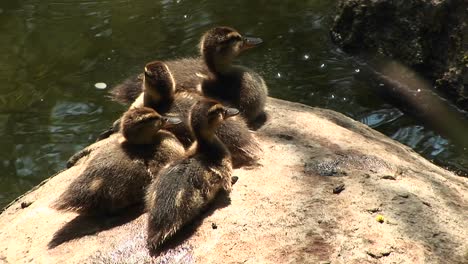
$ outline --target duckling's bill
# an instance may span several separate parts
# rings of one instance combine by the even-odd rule
[[[167,128],[168,127],[182,123],[182,120],[178,117],[174,117],[164,116],[163,118],[162,116],[163,123],[163,127]]]
[[[263,41],[261,38],[253,37],[244,37],[244,41],[242,49],[244,50],[252,48],[257,46],[264,42]]]
[[[238,115],[240,113],[238,109],[234,108],[227,108],[225,111],[225,118],[227,118]]]

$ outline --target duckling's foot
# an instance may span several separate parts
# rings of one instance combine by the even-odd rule
[[[249,122],[249,124],[248,125],[251,130],[257,130],[263,126],[268,120],[268,115],[265,113],[267,112],[263,112],[257,116],[253,121]]]
[[[99,135],[96,140],[96,142],[100,141],[107,138],[111,135],[115,133],[116,132],[112,129],[114,128],[110,128],[106,130],[99,134]]]
[[[232,176],[231,179],[231,184],[233,185],[238,181],[239,177],[237,176]]]
[[[103,132],[97,137],[96,142],[100,141],[109,137],[113,134],[117,132],[118,132],[120,126],[121,120],[120,118],[113,122],[113,126]]]
[[[90,154],[92,150],[89,148],[85,148],[76,153],[68,159],[67,164],[66,162],[66,167],[67,169],[72,167],[82,158],[89,155]]]

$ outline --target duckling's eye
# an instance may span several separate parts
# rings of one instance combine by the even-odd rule
[[[221,44],[226,45],[233,45],[234,43],[242,41],[242,37],[238,36],[234,36],[223,40],[222,42],[221,40]]]
[[[156,117],[150,117],[148,118],[147,118],[140,120],[139,124],[144,125],[145,125],[151,122],[155,122],[159,121],[160,118]]]

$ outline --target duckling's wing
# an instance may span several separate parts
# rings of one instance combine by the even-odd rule
[[[253,165],[259,160],[259,156],[262,151],[259,143],[247,126],[242,118],[239,118],[234,118],[228,119],[220,125],[216,131],[216,134],[229,150],[231,154],[234,169],[244,166]]]
[[[98,142],[109,137],[114,134],[118,132],[120,127],[121,119],[122,118],[120,118],[113,122],[113,123],[111,127],[104,131],[100,133],[101,134],[97,137],[96,142]]]
[[[148,188],[146,199],[146,204],[148,211],[148,247],[155,249],[176,233],[181,227],[194,219],[205,206],[207,202],[206,191],[207,186],[203,181],[203,177],[210,171],[197,160],[193,158],[189,158],[181,161],[161,172],[159,176],[154,180]]]
[[[150,183],[151,177],[146,169],[144,161],[140,159],[130,157],[120,146],[117,141],[113,143],[94,151],[86,164],[84,169],[72,182],[69,186],[53,205],[56,210],[67,210],[74,211],[85,214],[95,214],[112,213],[133,204],[143,201],[145,187]]]
[[[120,84],[112,88],[109,96],[111,100],[118,102],[125,105],[131,104],[141,94],[143,81],[142,74],[138,74],[125,80]]]
[[[175,60],[165,62],[168,67],[171,71],[175,80],[176,84],[176,91],[192,91],[196,90],[198,85],[202,82],[203,78],[199,76],[208,75],[208,70],[206,65],[200,57],[195,58],[186,58]]]

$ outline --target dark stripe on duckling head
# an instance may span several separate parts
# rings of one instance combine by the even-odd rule
[[[232,38],[237,38],[241,41],[241,37],[240,35],[235,29],[228,27],[216,27],[211,29],[204,33],[200,42],[201,46],[200,44],[201,53],[203,53],[205,49],[209,48],[207,49],[214,47],[212,46],[217,46],[221,43],[225,42],[228,40]]]

